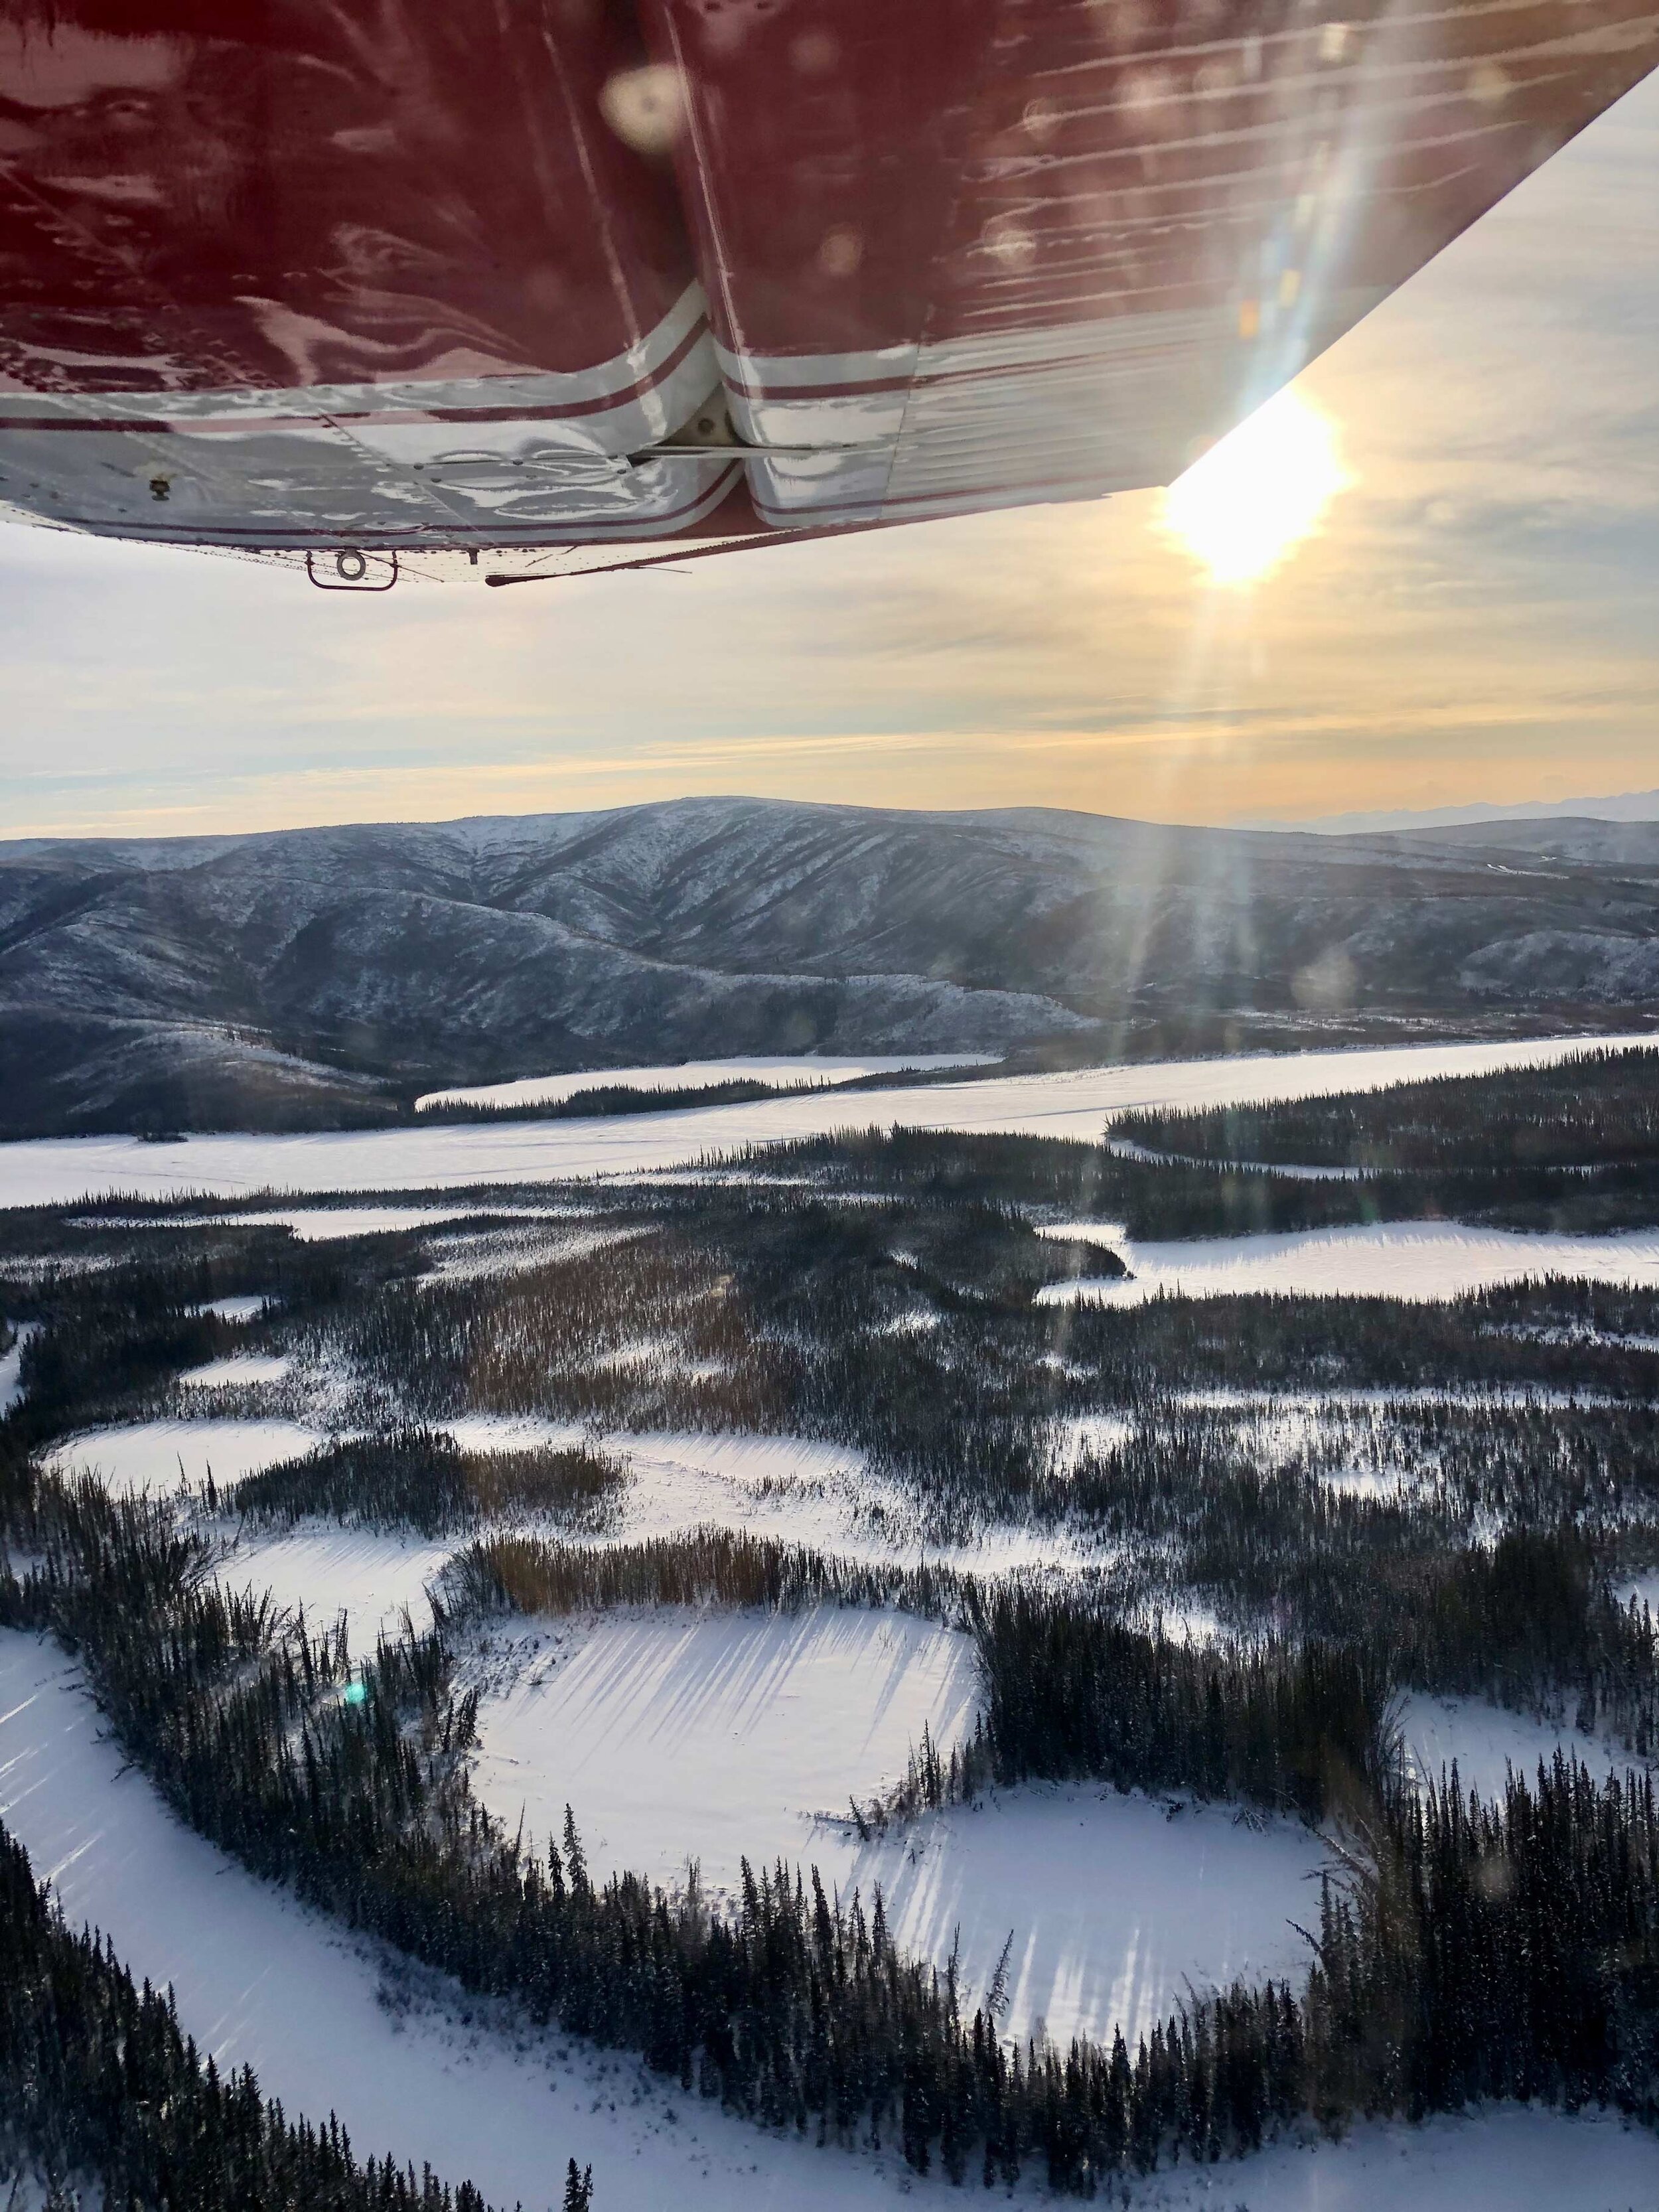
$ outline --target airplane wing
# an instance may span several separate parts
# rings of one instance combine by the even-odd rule
[[[544,574],[1167,483],[1659,62],[1656,0],[11,0],[0,22],[0,506],[75,531],[283,556],[345,586],[452,568],[497,579],[500,552],[544,548]]]

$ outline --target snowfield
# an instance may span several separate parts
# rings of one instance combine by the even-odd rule
[[[1038,1303],[1063,1304],[1075,1300],[1127,1307],[1164,1293],[1200,1297],[1267,1293],[1390,1297],[1414,1301],[1448,1299],[1497,1285],[1551,1275],[1650,1286],[1659,1285],[1659,1231],[1645,1231],[1601,1236],[1525,1234],[1433,1222],[1415,1221],[1307,1231],[1164,1242],[1133,1243],[1108,1223],[1077,1222],[1052,1225],[1041,1233],[1062,1241],[1101,1243],[1118,1251],[1133,1279],[1082,1276],[1038,1292]]]
[[[323,1439],[318,1431],[283,1419],[158,1420],[89,1430],[65,1439],[44,1455],[43,1464],[52,1472],[65,1474],[94,1474],[113,1495],[164,1494],[184,1489],[195,1495],[204,1490],[210,1470],[216,1485],[233,1482],[263,1468],[311,1451]]]
[[[1099,1140],[1111,1116],[1137,1107],[1207,1107],[1320,1096],[1446,1074],[1476,1074],[1507,1066],[1549,1065],[1586,1048],[1659,1047],[1659,1036],[1642,1035],[1269,1054],[1100,1067],[885,1091],[810,1094],[665,1115],[632,1115],[605,1119],[291,1135],[207,1134],[160,1146],[126,1136],[42,1139],[0,1145],[0,1206],[51,1206],[98,1195],[236,1197],[273,1189],[297,1194],[417,1189],[656,1173],[686,1167],[745,1146],[875,1126],[1023,1133]]]

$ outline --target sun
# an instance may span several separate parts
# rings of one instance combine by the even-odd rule
[[[1341,459],[1334,423],[1292,389],[1278,393],[1218,442],[1166,489],[1160,519],[1162,529],[1206,568],[1214,583],[1243,586],[1266,576],[1316,529],[1333,499],[1352,481]]]

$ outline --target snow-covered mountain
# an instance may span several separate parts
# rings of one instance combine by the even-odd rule
[[[0,1125],[6,1133],[130,1126],[307,1126],[384,1118],[396,1097],[439,1083],[740,1053],[1003,1050],[1051,1040],[1109,1049],[1124,1021],[1188,1024],[1227,1012],[1468,1018],[1477,1009],[1659,1012],[1659,824],[1533,822],[1389,838],[1188,830],[1048,810],[928,813],[709,798],[591,813],[153,841],[23,841],[0,847]]]

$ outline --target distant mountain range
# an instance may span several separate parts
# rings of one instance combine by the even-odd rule
[[[1277,823],[1263,826],[1296,828],[1323,834],[1359,834],[1400,831],[1501,821],[1582,818],[1611,821],[1659,821],[1659,789],[1592,798],[1498,805],[1480,803],[1433,809],[1346,813],[1291,824]]]
[[[1456,1028],[1659,1017],[1659,823],[1537,817],[1369,836],[1182,829],[1043,809],[932,813],[702,798],[601,812],[170,840],[19,841],[0,848],[0,1134],[153,1127],[338,1126],[386,1120],[436,1084],[748,1053],[993,1050],[1077,1060],[1130,1048]]]

